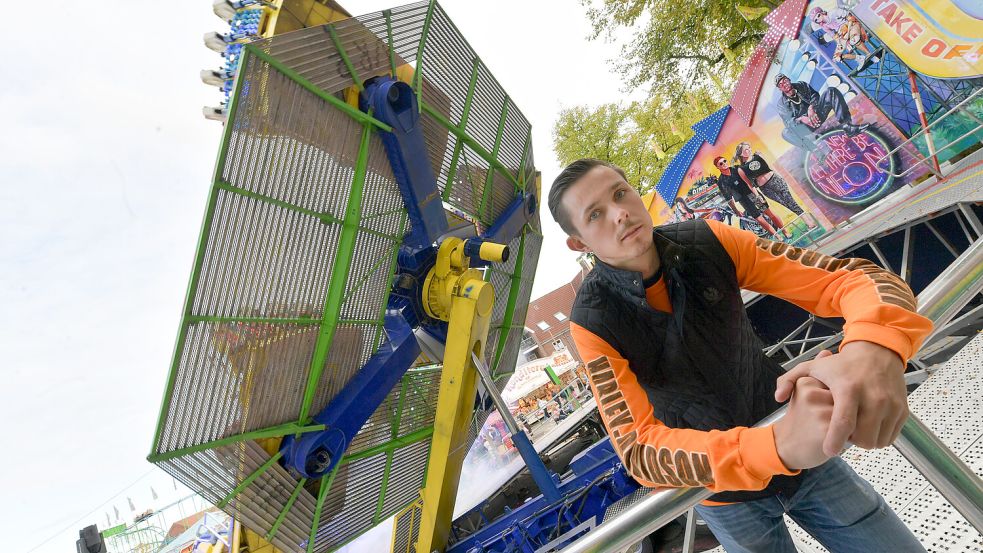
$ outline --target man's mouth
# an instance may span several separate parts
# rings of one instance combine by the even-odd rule
[[[623,241],[636,235],[641,229],[643,225],[637,225],[630,228],[627,232],[622,235],[621,240]]]

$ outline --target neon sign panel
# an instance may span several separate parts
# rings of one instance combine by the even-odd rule
[[[829,152],[821,162],[814,152],[806,156],[805,167],[807,177],[814,190],[824,197],[837,203],[854,205],[868,203],[883,194],[890,186],[894,178],[892,174],[894,167],[893,156],[886,156],[889,149],[884,139],[872,132],[866,131],[852,137],[848,136],[843,130],[837,130],[824,134],[820,139],[820,148]]]

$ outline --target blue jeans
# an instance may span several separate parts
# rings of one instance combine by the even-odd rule
[[[697,506],[696,509],[728,553],[796,553],[782,514],[787,514],[832,553],[924,553],[925,549],[875,490],[843,461],[837,457],[807,472],[798,491],[790,497],[781,494],[763,499],[720,506]]]

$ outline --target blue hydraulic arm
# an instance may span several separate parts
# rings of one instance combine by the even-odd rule
[[[419,355],[420,348],[413,333],[413,328],[420,327],[441,342],[446,341],[446,323],[430,317],[422,303],[424,282],[437,260],[438,239],[448,231],[448,223],[427,151],[416,96],[407,84],[388,77],[377,77],[366,81],[359,107],[392,127],[392,131],[379,133],[408,214],[410,228],[397,255],[397,275],[390,292],[385,321],[386,340],[357,374],[329,404],[314,417],[314,421],[326,426],[326,430],[285,438],[281,446],[284,466],[306,478],[318,478],[330,472],[338,463],[354,437]],[[482,235],[465,241],[464,254],[470,258],[474,267],[488,264],[478,256],[485,243],[509,243],[537,211],[535,194],[519,193],[493,225]],[[537,475],[547,470],[523,435],[516,442],[530,447],[520,447],[527,464],[538,468]],[[550,497],[555,497],[555,484],[550,480],[550,490],[542,490]],[[509,256],[506,248],[503,261]]]

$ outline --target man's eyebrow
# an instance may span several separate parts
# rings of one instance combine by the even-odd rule
[[[596,200],[591,203],[582,210],[581,214],[582,218],[585,214],[589,214],[596,206],[600,201]],[[608,191],[614,190],[623,184],[623,181],[619,180],[614,182],[613,184],[609,186]]]

